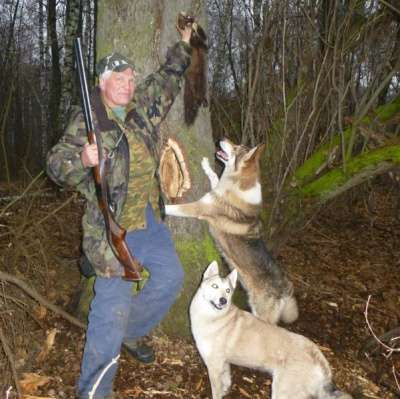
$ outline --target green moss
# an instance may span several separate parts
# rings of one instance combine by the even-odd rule
[[[365,153],[351,159],[348,163],[345,171],[341,168],[337,168],[327,173],[318,179],[305,186],[298,191],[303,195],[301,196],[312,197],[320,197],[322,201],[326,198],[330,197],[330,194],[336,191],[354,177],[363,173],[366,177],[374,175],[373,171],[381,166],[385,163],[398,164],[400,163],[400,145],[393,145]]]
[[[79,302],[77,307],[76,316],[82,321],[86,322],[91,302],[94,296],[94,288],[95,276],[88,278],[82,277],[80,284],[80,295]]]
[[[185,276],[183,288],[177,300],[167,316],[161,324],[162,331],[169,335],[188,337],[190,336],[189,314],[189,305],[194,293],[200,283],[205,268],[215,259],[221,266],[221,258],[209,233],[207,231],[201,239],[180,240],[176,242],[176,248],[185,271]]]
[[[344,130],[343,135],[338,134],[328,143],[322,146],[300,167],[299,167],[294,175],[293,182],[298,187],[300,187],[314,178],[317,171],[328,159],[331,152],[334,147],[341,145],[343,138],[345,143],[344,147],[348,149],[347,161],[350,161],[351,150],[356,132],[357,123],[353,126],[351,126]],[[374,112],[374,115],[368,115],[361,119],[357,124],[365,124],[369,125],[373,123],[375,119],[382,123],[388,121],[400,112],[400,96],[390,103],[377,108]],[[335,175],[340,175],[335,172],[331,177],[327,177],[327,180],[335,179]],[[346,162],[346,168],[350,166]],[[317,183],[318,186],[321,183]]]
[[[156,14],[154,9],[150,8],[144,3],[133,7],[129,2],[111,1],[107,1],[101,0],[98,5],[97,44],[97,58],[99,59],[114,51],[120,52],[134,60],[138,72],[144,72],[151,59],[152,51],[155,44],[154,37],[154,27],[156,24]],[[134,20],[146,21],[146,23],[134,24]],[[140,40],[135,39],[140,38]]]

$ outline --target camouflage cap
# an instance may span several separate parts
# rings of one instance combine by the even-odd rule
[[[96,68],[96,72],[99,76],[105,72],[110,71],[121,72],[128,68],[135,70],[135,67],[133,62],[124,56],[116,52],[114,52],[98,61]]]

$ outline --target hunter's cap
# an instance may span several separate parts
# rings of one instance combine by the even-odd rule
[[[130,67],[134,72],[135,67],[133,62],[124,56],[116,52],[114,52],[109,55],[103,58],[97,63],[96,68],[96,72],[98,76],[108,71],[121,72]]]

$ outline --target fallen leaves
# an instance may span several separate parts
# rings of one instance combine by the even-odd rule
[[[56,334],[60,331],[55,328],[54,328],[47,332],[47,335],[45,343],[41,351],[37,357],[37,361],[39,362],[43,362],[47,357],[51,349],[53,348]]]
[[[51,378],[47,376],[43,376],[36,373],[23,373],[22,378],[19,382],[22,391],[24,395],[24,397],[28,397],[33,394],[37,392],[39,387],[43,386],[49,383],[51,379]]]

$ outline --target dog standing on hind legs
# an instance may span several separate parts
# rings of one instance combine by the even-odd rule
[[[192,300],[190,307],[190,316],[192,333],[201,356],[207,367],[212,390],[212,399],[221,399],[229,390],[231,383],[230,364],[262,370],[272,374],[273,378],[271,399],[353,399],[350,395],[337,390],[332,381],[332,375],[328,362],[316,345],[304,336],[290,332],[280,327],[263,321],[253,315],[234,306],[231,301],[237,278],[237,271],[233,270],[226,278],[220,278],[218,271],[218,264],[214,261],[209,265],[204,274],[202,282]]]
[[[165,205],[165,213],[172,216],[191,217],[206,220],[209,224],[210,232],[230,268],[238,270],[241,282],[248,295],[250,307],[254,315],[274,324],[281,320],[289,324],[298,318],[297,303],[293,295],[293,286],[283,271],[270,255],[262,238],[262,226],[260,215],[262,208],[262,200],[260,180],[259,159],[264,149],[264,145],[257,146],[251,149],[241,145],[235,145],[228,140],[221,140],[220,145],[221,149],[216,154],[217,158],[224,164],[224,170],[220,179],[211,168],[207,158],[202,159],[202,168],[210,180],[211,190],[196,202],[176,205]]]

